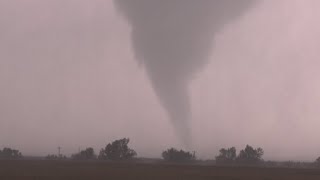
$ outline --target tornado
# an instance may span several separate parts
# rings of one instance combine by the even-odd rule
[[[242,15],[245,11],[249,9],[256,0],[113,0],[117,9],[125,18],[131,27],[131,32],[132,44],[136,61],[144,67],[154,90],[173,125],[177,135],[180,140],[186,147],[190,147],[191,143],[191,129],[190,125],[191,117],[191,110],[188,89],[189,84],[195,74],[201,70],[208,62],[208,57],[211,53],[214,36],[225,24],[229,23]]]

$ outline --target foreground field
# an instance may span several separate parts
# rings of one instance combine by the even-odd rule
[[[320,169],[297,169],[275,168],[264,168],[242,167],[222,167],[206,166],[184,165],[177,165],[158,163],[119,163],[95,162],[56,161],[43,161],[0,161],[0,180],[43,180],[80,180],[84,179],[97,180],[105,180],[109,179],[122,180],[257,180],[320,180]]]

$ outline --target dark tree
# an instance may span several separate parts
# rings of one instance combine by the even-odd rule
[[[21,153],[17,150],[16,150],[9,148],[5,148],[2,150],[0,150],[0,159],[15,159],[20,158],[22,157]]]
[[[120,139],[108,144],[105,148],[100,151],[98,158],[104,160],[128,160],[134,158],[137,154],[134,150],[129,148],[128,146],[129,140],[130,142],[129,138],[122,138],[124,139]]]
[[[217,157],[216,155],[216,162],[219,164],[231,164],[235,162],[237,157],[236,156],[236,148],[234,147],[230,147],[232,148],[224,149],[225,148],[220,149],[220,153]]]
[[[96,159],[96,154],[95,156],[94,149],[90,147],[88,148],[87,148],[84,150],[83,150],[76,154],[73,154],[71,158],[75,160],[92,160]]]
[[[2,150],[0,150],[0,159],[19,159],[23,157],[21,153],[22,152],[20,152],[17,150],[9,148],[5,148]]]
[[[263,149],[261,148],[254,149],[254,148],[248,145],[247,145],[245,149],[240,151],[238,158],[237,156],[237,161],[240,163],[249,164],[258,163],[263,161],[262,157],[264,153]]]
[[[318,157],[315,161],[315,163],[314,161],[315,166],[320,167],[320,157]]]
[[[162,155],[163,159],[167,161],[178,162],[187,162],[195,160],[196,158],[194,153],[191,153],[186,151],[180,150],[180,151],[174,148],[170,148],[162,153]]]

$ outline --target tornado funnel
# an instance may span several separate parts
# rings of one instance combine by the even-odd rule
[[[254,0],[114,0],[116,6],[131,26],[132,30],[131,35],[133,47],[137,61],[144,66],[151,82],[152,86],[166,112],[171,120],[179,138],[186,146],[190,146],[191,142],[191,129],[190,125],[191,117],[191,113],[190,102],[188,92],[188,85],[194,74],[201,70],[207,63],[215,33],[221,29],[223,25],[238,17],[246,10],[250,7]]]

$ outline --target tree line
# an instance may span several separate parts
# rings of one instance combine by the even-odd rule
[[[130,140],[129,138],[122,138],[109,143],[103,148],[100,151],[98,155],[97,155],[92,147],[89,147],[74,154],[73,153],[69,159],[65,155],[60,154],[56,155],[54,154],[50,154],[45,157],[45,159],[50,160],[65,160],[70,159],[77,160],[108,160],[117,161],[134,159],[137,155],[136,151],[130,148],[128,144],[129,144]],[[222,148],[219,155],[215,157],[216,163],[219,164],[233,164],[237,162],[246,163],[257,163],[262,161],[262,157],[264,153],[262,148],[255,149],[248,145],[247,145],[245,149],[240,151],[239,155],[236,155],[236,150],[234,147],[226,149]],[[162,156],[163,160],[170,162],[192,162],[197,160],[195,152],[190,152],[182,150],[178,150],[174,148],[170,148],[162,152]],[[0,159],[20,159],[23,157],[21,152],[17,150],[8,148],[4,148],[3,150],[0,150]]]
[[[119,161],[130,160],[135,159],[137,155],[136,151],[130,148],[128,144],[129,144],[130,140],[129,138],[122,138],[109,143],[96,154],[93,148],[89,147],[74,154],[72,154],[70,158],[60,154],[56,155],[52,154],[47,155],[44,159],[51,160],[65,160],[69,159],[76,160],[104,160]],[[244,149],[240,150],[238,154],[235,147],[225,148],[220,149],[218,154],[215,158],[215,164],[225,165],[248,164],[253,164],[255,165],[264,163],[275,166],[276,162],[264,161],[263,159],[264,151],[261,147],[255,148],[249,145],[247,145]],[[161,155],[163,159],[168,162],[178,162],[182,163],[189,162],[189,163],[197,161],[196,152],[190,152],[174,148],[170,148],[163,151]],[[8,160],[17,159],[22,159],[23,157],[22,153],[18,150],[9,148],[3,148],[3,150],[0,150],[0,159],[10,159]],[[298,166],[304,163],[295,163],[290,161],[285,163],[289,166]],[[319,167],[320,167],[320,157],[312,164]]]
[[[259,147],[260,148],[255,149],[251,146],[248,145],[244,148],[246,149],[241,150],[239,154],[237,156],[236,148],[234,147],[229,148],[225,149],[225,148],[220,149],[220,153],[217,157],[216,155],[216,160],[217,164],[233,164],[237,163],[244,164],[255,164],[263,162],[263,161],[262,157],[264,153],[263,149]]]

